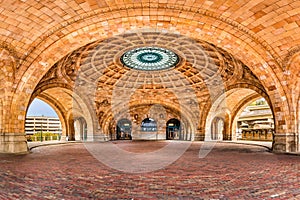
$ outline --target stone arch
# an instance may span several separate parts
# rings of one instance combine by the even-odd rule
[[[209,131],[210,129],[209,127],[214,117],[217,116],[217,113],[222,113],[222,111],[226,111],[223,114],[228,113],[231,119],[232,115],[232,110],[228,110],[226,109],[227,105],[226,100],[228,95],[230,95],[234,90],[241,89],[249,89],[256,92],[256,93],[260,94],[267,99],[269,99],[268,95],[264,92],[264,88],[263,88],[259,85],[253,85],[247,81],[248,82],[243,82],[233,83],[232,85],[226,86],[225,87],[223,92],[218,94],[215,99],[213,99],[212,103],[213,104],[203,109],[203,117],[201,118],[206,119],[201,123],[200,127],[202,127],[205,132]],[[230,130],[230,122],[229,124],[229,129],[226,130]],[[225,119],[225,116],[222,117]],[[231,138],[231,136],[228,137]]]
[[[269,98],[267,94],[259,88],[255,86],[252,86],[248,84],[237,84],[227,88],[227,91],[216,99],[213,103],[209,110],[208,114],[206,118],[205,129],[205,139],[210,141],[211,129],[211,125],[213,121],[216,117],[223,119],[225,124],[224,128],[225,132],[224,131],[225,138],[231,140],[231,139],[236,140],[235,125],[237,118],[238,112],[241,112],[241,107],[244,106],[246,102],[253,100],[255,98],[263,97],[269,102]],[[272,107],[270,105],[271,109],[272,111]]]
[[[59,119],[61,123],[62,129],[62,140],[68,134],[67,131],[66,124],[67,126],[66,118],[64,110],[62,106],[59,102],[55,101],[56,100],[52,97],[47,95],[41,95],[35,98],[42,100],[49,105],[54,109],[57,114]],[[29,107],[30,106],[28,106],[27,111]]]
[[[68,88],[62,87],[62,85],[48,84],[50,85],[45,85],[42,87],[38,86],[32,95],[29,104],[28,103],[27,109],[32,101],[36,98],[40,99],[44,101],[52,107],[56,112],[60,120],[62,127],[62,140],[66,140],[64,139],[71,134],[72,128],[70,128],[70,125],[68,117],[69,117],[69,113],[71,109],[68,102],[72,99],[71,92]]]
[[[230,110],[226,108],[224,108],[220,109],[220,110],[212,112],[212,110],[210,111],[208,116],[206,120],[205,133],[204,141],[219,140],[226,140],[231,139],[231,135],[227,133],[229,130],[229,122],[231,119],[231,115]],[[222,130],[220,130],[219,122],[222,122]],[[212,109],[215,105],[215,102],[212,107]]]
[[[99,127],[97,119],[94,117],[96,116],[94,112],[92,105],[88,104],[90,102],[85,99],[89,97],[85,97],[79,94],[81,93],[72,93],[72,108],[73,109],[68,112],[70,123],[70,124],[74,124],[74,119],[82,117],[85,120],[86,124],[86,141],[92,141],[101,140],[106,139],[102,137]]]
[[[86,120],[82,117],[75,117],[74,120],[74,126],[75,136],[75,140],[86,141],[87,139],[87,124]]]
[[[73,93],[73,115],[75,116],[76,113],[79,109],[87,123],[87,139],[88,141],[107,140],[107,136],[104,135],[103,132],[100,127],[96,112],[98,112],[95,110],[96,106],[95,103],[90,101],[90,99],[88,99],[92,96],[87,96],[77,91]]]
[[[87,135],[86,140],[93,140],[95,131],[97,129],[97,125],[93,119],[91,114],[90,109],[87,105],[84,99],[76,93],[74,93],[69,84],[55,83],[48,84],[43,84],[38,86],[32,96],[31,101],[32,101],[34,97],[40,98],[44,100],[48,103],[53,105],[53,107],[58,108],[58,113],[62,113],[61,115],[63,120],[61,120],[64,128],[63,136],[69,136],[68,139],[74,139],[74,120],[82,117],[86,121],[87,131]]]
[[[241,58],[244,56],[246,58],[250,55],[254,57],[246,59],[240,59],[245,62],[262,81],[266,88],[271,88],[275,87],[279,92],[276,97],[285,95],[283,90],[274,73],[273,68],[277,66],[273,64],[269,66],[266,62],[268,60],[268,56],[263,52],[258,53],[254,51],[258,50],[256,47],[259,43],[252,38],[251,42],[247,43],[243,41],[237,39],[233,33],[227,33],[232,36],[231,42],[237,45],[245,48],[237,52],[235,47],[226,47],[229,52],[232,52],[236,57]],[[44,58],[49,54],[64,55],[67,53],[66,51],[62,52],[56,48],[60,46],[59,43],[66,45],[70,44],[72,48],[68,48],[68,52],[73,49],[77,48],[91,41],[90,37],[81,37],[87,33],[79,34],[74,32],[76,31],[71,29],[68,36],[64,37],[51,46],[45,45],[49,48],[42,52],[40,59],[36,59],[32,65],[33,66],[41,65],[45,65],[44,68],[47,69],[47,65],[53,64],[53,61],[46,62]],[[93,26],[86,26],[85,28],[94,33],[100,30],[106,30],[110,29],[113,35],[119,34],[120,30],[116,30],[112,27],[107,27],[115,20],[116,23],[120,22],[121,17],[118,19],[110,20],[105,23],[101,22],[93,24],[94,28],[89,29],[88,27],[92,27]],[[218,40],[220,36],[213,38],[215,37],[199,34],[195,30],[199,30],[198,23],[193,27],[195,32],[191,31],[185,34],[189,36],[192,35],[196,38],[200,38],[211,42],[218,45]],[[240,30],[239,26],[236,23],[227,21],[223,19],[219,19],[215,16],[214,18],[220,20],[220,22],[227,24],[225,25],[232,28],[228,30],[238,30],[245,33],[245,30]],[[99,39],[107,38],[107,35],[101,36],[94,34],[88,35],[94,39],[92,41]],[[178,18],[178,26],[185,27],[189,29],[191,25],[184,24],[180,24],[180,18]],[[152,27],[158,30],[157,24],[153,24],[149,23],[150,27]],[[77,27],[82,27],[82,29],[84,24],[80,25],[81,21],[73,22],[80,26],[74,26]],[[256,49],[252,51],[254,52],[248,53],[248,49]],[[58,60],[58,57],[54,56],[51,60]],[[19,85],[19,90],[23,88],[21,82]],[[78,43],[78,39],[80,36],[82,43]],[[124,28],[122,32],[126,30],[130,30],[130,28]],[[32,74],[33,71],[29,69],[28,73]],[[163,26],[167,24],[166,22],[162,22]],[[201,13],[195,13],[195,15],[201,15]],[[208,30],[204,30],[204,33],[208,33]],[[212,34],[218,34],[218,31],[216,31]],[[32,83],[28,83],[29,89]],[[274,89],[272,93],[277,93]],[[261,55],[265,55],[265,57],[261,57]],[[100,25],[95,27],[95,24]],[[78,35],[75,37],[71,35]],[[202,15],[206,15],[203,12]],[[211,17],[210,15],[205,17]],[[167,30],[162,28],[161,30]],[[106,25],[101,25],[101,23]],[[246,48],[249,46],[251,48]],[[51,40],[49,36],[49,40]]]
[[[240,89],[242,88],[249,89],[256,92],[258,94],[265,98],[268,103],[270,106],[271,108],[272,104],[273,106],[272,101],[269,96],[264,89],[265,88],[261,88],[256,85],[253,85],[249,83],[237,83],[239,84],[232,85],[227,88],[227,92],[228,91],[236,89]]]
[[[236,107],[232,118],[231,125],[231,132],[233,136],[236,136],[237,122],[238,119],[240,115],[249,104],[256,100],[261,98],[262,96],[258,94],[253,94],[246,98],[237,106]],[[270,107],[273,117],[275,120],[274,113],[274,112],[271,107]],[[235,140],[237,140],[237,138],[235,137],[232,138]],[[276,123],[275,125],[275,131],[276,129]],[[274,136],[273,137],[274,139]]]
[[[55,83],[49,83],[47,84],[42,84],[37,85],[37,86],[34,91],[30,99],[30,104],[33,100],[33,99],[40,95],[43,91],[45,91],[49,89],[56,88],[69,91],[68,93],[71,95],[72,93],[72,88],[69,84]]]
[[[260,94],[253,94],[246,97],[236,106],[235,107],[232,115],[232,119],[230,123],[232,138],[233,140],[237,140],[237,132],[236,134],[237,124],[238,116],[240,116],[240,115],[247,106],[250,103],[262,97]]]
[[[224,136],[225,123],[225,119],[222,117],[216,117],[218,116],[214,117],[214,118],[211,123],[211,128],[210,133],[211,137],[210,140],[223,140]]]

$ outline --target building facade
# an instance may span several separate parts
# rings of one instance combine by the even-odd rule
[[[272,112],[269,106],[267,105],[256,105],[252,106],[247,106],[246,108],[241,114],[238,120],[237,130],[239,134],[239,138],[243,140],[252,140],[267,141],[271,141],[273,140],[274,130],[274,121]]]
[[[36,133],[42,133],[40,132],[47,133],[45,132],[50,133],[57,134],[61,135],[62,131],[61,123],[60,122],[59,118],[55,117],[36,116],[27,116],[25,122],[25,131],[26,135],[32,135]]]

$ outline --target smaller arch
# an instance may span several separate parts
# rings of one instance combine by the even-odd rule
[[[116,132],[116,136],[117,140],[132,140],[132,124],[130,120],[128,119],[122,118],[124,119],[120,119],[117,123]]]
[[[87,139],[87,125],[86,120],[82,117],[78,117],[80,118],[75,118],[74,121],[75,136],[75,140],[77,140],[86,141]]]
[[[231,128],[231,132],[234,141],[238,140],[238,137],[241,137],[241,130],[238,129],[237,125],[239,117],[244,110],[250,103],[255,101],[263,97],[259,94],[252,94],[247,97],[237,105],[236,106],[234,109],[233,116],[232,114]],[[274,112],[273,115],[274,117]]]
[[[253,96],[253,99],[249,98],[245,99],[236,109],[235,113],[236,113],[232,121],[232,134],[236,133],[236,139],[248,140],[269,141],[273,141],[275,130],[275,124],[273,124],[274,116],[271,108],[268,103],[264,104],[257,104],[251,105],[251,103],[263,100],[265,102],[266,100],[260,96]],[[240,118],[244,112],[244,120]],[[253,115],[257,111],[257,116]],[[271,112],[272,117],[268,116]],[[259,112],[258,110],[263,110]],[[247,107],[247,112],[246,110]]]
[[[45,94],[41,95],[41,94],[35,98],[43,101],[49,105],[56,113],[61,123],[61,128],[62,128],[61,132],[61,136],[64,140],[68,133],[67,128],[66,114],[63,105],[56,101],[55,98],[52,97],[48,95]],[[32,99],[32,100],[27,108],[28,109],[34,99]],[[27,113],[28,110],[25,112]]]
[[[178,119],[174,118],[173,118],[169,120],[168,119],[166,126],[166,138],[167,140],[171,140],[175,139],[182,140],[184,139],[182,134],[181,131],[181,123]]]
[[[37,104],[32,101],[26,110],[26,116],[24,124],[24,131],[28,141],[31,141],[34,137],[34,141],[41,140],[60,140],[65,137],[66,131],[65,117],[63,112],[61,108],[50,98],[46,96],[36,97],[34,100],[38,100]],[[43,135],[43,133],[52,134],[56,134],[56,136],[54,135],[49,136]],[[45,108],[46,105],[49,108]],[[41,136],[37,136],[38,133]]]
[[[211,126],[211,140],[223,140],[224,137],[225,121],[223,118],[219,117],[215,117],[212,121]]]
[[[224,140],[237,140],[239,133],[236,132],[236,125],[238,117],[241,111],[240,108],[247,102],[260,97],[264,97],[268,103],[270,102],[268,97],[265,93],[261,91],[260,93],[254,88],[233,87],[225,93],[217,98],[210,109],[208,116],[206,120],[205,131],[205,140],[209,141],[209,140],[213,139]],[[219,119],[217,118],[222,118],[224,123],[223,131],[222,135],[218,129],[219,125],[218,124]],[[271,108],[272,111],[272,107]]]

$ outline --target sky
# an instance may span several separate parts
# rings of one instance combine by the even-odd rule
[[[36,98],[33,101],[30,105],[27,112],[27,116],[41,116],[54,117],[58,117],[56,113],[53,109],[53,108],[43,101]]]

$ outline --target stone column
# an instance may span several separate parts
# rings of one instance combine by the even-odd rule
[[[15,82],[16,74],[16,60],[10,50],[10,45],[5,46],[0,48],[0,78],[1,82],[0,87],[0,153],[19,153],[28,152],[27,142],[25,136],[24,126],[26,107],[24,102],[23,104],[18,101],[12,101],[12,97],[16,95],[15,94],[13,84]],[[18,92],[18,94],[23,92]],[[24,100],[25,98],[21,98]]]
[[[98,133],[97,135],[93,135],[93,137],[89,137],[88,136],[87,141],[96,141],[100,142],[109,141],[109,139],[108,135],[102,134],[99,135]]]
[[[74,119],[72,114],[70,114],[69,117],[67,127],[68,125],[68,130],[67,134],[69,142],[70,141],[74,141],[75,139],[75,132],[74,123]]]
[[[0,153],[21,153],[28,152],[27,139],[26,141],[25,132],[25,116],[26,116],[24,104],[16,104],[12,106],[11,107],[7,100],[3,107],[3,113],[0,113],[1,116],[2,114],[2,122],[0,126],[1,133],[0,134]]]

